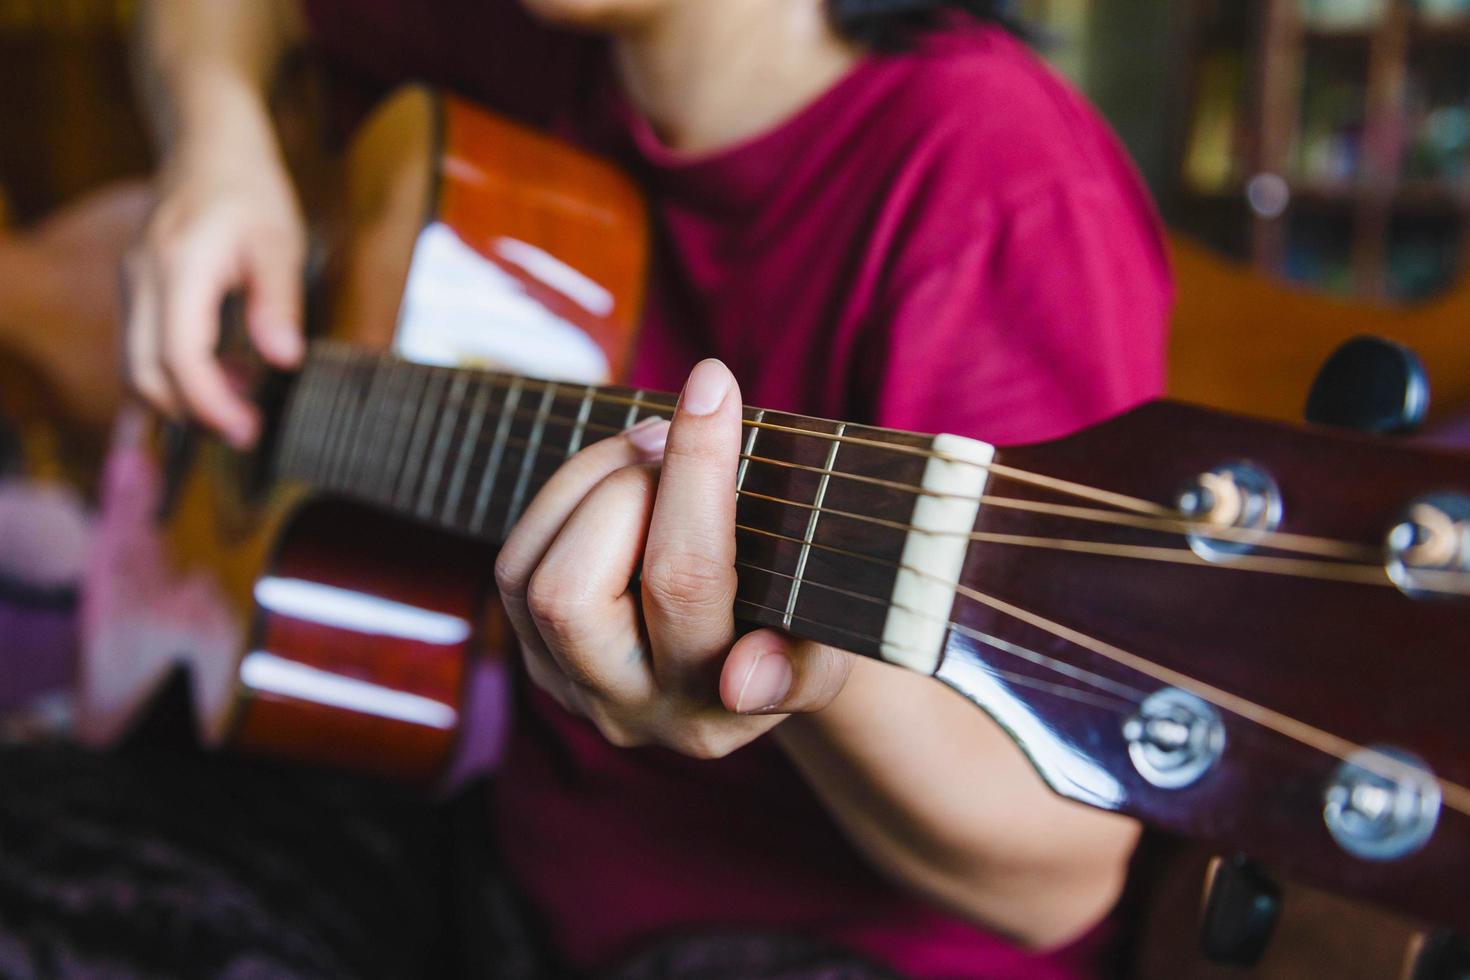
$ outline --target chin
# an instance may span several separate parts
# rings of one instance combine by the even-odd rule
[[[535,17],[546,22],[574,28],[594,30],[616,30],[636,26],[657,10],[677,0],[521,0],[522,5]]]

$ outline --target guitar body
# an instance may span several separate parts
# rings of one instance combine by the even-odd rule
[[[171,674],[186,670],[202,742],[426,783],[444,775],[455,754],[466,707],[493,687],[479,654],[495,622],[485,614],[493,586],[491,546],[330,497],[269,475],[274,430],[247,456],[169,426],[133,422],[125,430],[108,468],[100,548],[86,588],[80,729],[89,743],[106,744],[125,734]],[[646,249],[641,201],[626,180],[599,161],[457,101],[420,88],[393,96],[365,125],[347,154],[338,198],[326,204],[326,255],[314,287],[309,319],[312,335],[432,363],[492,365],[556,376],[558,369],[588,383],[613,381],[631,354]],[[519,347],[573,351],[567,362],[515,363]],[[438,435],[426,417],[421,438],[401,451],[430,452]],[[282,407],[267,378],[256,388],[268,417]],[[587,309],[589,291],[605,301]]]

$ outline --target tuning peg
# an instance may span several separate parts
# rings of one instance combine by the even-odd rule
[[[1451,931],[1441,929],[1430,933],[1424,938],[1413,955],[1410,967],[1406,974],[1407,980],[1463,980],[1470,975],[1470,943],[1465,937]]]
[[[1202,916],[1200,938],[1201,952],[1208,960],[1224,965],[1242,968],[1253,966],[1260,960],[1270,942],[1281,913],[1281,890],[1274,880],[1257,864],[1240,854],[1226,858],[1215,858],[1207,879],[1207,893]]]
[[[1360,336],[1347,341],[1332,354],[1319,370],[1306,402],[1305,417],[1308,422],[1375,434],[1400,434],[1418,428],[1427,413],[1429,402],[1429,385],[1421,360],[1407,347],[1378,337]]]

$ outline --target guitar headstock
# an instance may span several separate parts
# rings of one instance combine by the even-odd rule
[[[980,704],[1014,735],[1054,790],[1079,801],[1136,815],[1150,824],[1255,856],[1301,877],[1438,922],[1470,927],[1470,894],[1462,885],[1470,857],[1470,680],[1457,658],[1470,622],[1470,457],[1324,430],[1290,427],[1160,401],[1058,442],[1000,450],[992,468],[966,561],[940,677]]]

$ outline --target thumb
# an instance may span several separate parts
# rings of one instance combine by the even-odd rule
[[[841,691],[852,669],[855,655],[829,646],[796,639],[778,631],[765,629],[750,633],[738,640],[726,658],[721,677],[721,699],[727,709],[740,714],[756,715],[813,712],[826,707]]]
[[[265,360],[277,368],[288,369],[298,365],[304,351],[302,320],[304,280],[304,260],[298,247],[274,248],[257,246],[247,255],[249,284],[246,315],[247,328],[252,342]]]

